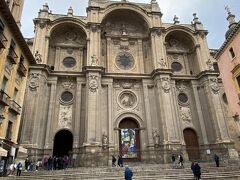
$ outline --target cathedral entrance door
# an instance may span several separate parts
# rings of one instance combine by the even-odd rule
[[[140,143],[139,130],[139,126],[136,121],[130,118],[126,118],[122,120],[119,125],[119,150],[124,159],[133,160],[140,160]]]
[[[72,151],[73,141],[73,136],[71,132],[67,130],[61,130],[57,132],[55,136],[54,141],[53,156],[62,157],[66,155],[69,155],[69,152]]]
[[[189,160],[195,160],[200,159],[199,147],[197,134],[196,133],[195,131],[189,128],[188,128],[183,131],[185,143],[186,143],[186,149],[188,154]]]

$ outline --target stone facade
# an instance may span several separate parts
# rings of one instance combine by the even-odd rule
[[[24,121],[21,142],[29,151],[29,156],[36,159],[49,155],[58,155],[57,140],[59,133],[66,131],[72,135],[72,143],[68,153],[79,164],[84,166],[107,165],[111,160],[111,154],[121,153],[135,160],[150,162],[169,162],[172,153],[181,153],[187,158],[212,159],[212,153],[222,153],[228,156],[234,150],[226,122],[227,108],[223,108],[223,102],[220,98],[224,91],[219,75],[213,68],[214,59],[210,54],[206,40],[207,32],[195,14],[192,25],[179,24],[175,17],[174,23],[162,23],[161,18],[162,14],[157,3],[153,1],[149,4],[140,4],[123,1],[117,2],[91,0],[87,9],[87,17],[74,16],[72,8],[69,8],[67,15],[60,15],[52,14],[49,10],[48,5],[44,5],[35,21],[35,36],[31,45],[32,51],[38,58],[38,65],[31,67],[24,109]],[[133,148],[137,154],[125,154],[124,147]],[[128,141],[124,138],[124,133],[130,133],[132,138]],[[193,147],[195,153],[191,153],[191,144],[197,142]],[[195,140],[191,140],[189,133],[194,135]],[[131,146],[134,142],[136,146]]]

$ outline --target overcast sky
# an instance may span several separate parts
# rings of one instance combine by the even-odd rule
[[[172,22],[173,16],[176,15],[179,17],[180,23],[185,23],[189,24],[193,18],[192,13],[196,12],[200,20],[203,24],[205,29],[209,31],[208,40],[209,48],[219,48],[224,41],[225,37],[224,36],[228,28],[228,23],[226,19],[227,13],[224,8],[227,4],[231,9],[232,13],[236,15],[236,21],[239,21],[240,17],[240,0],[157,0],[163,14],[162,18],[163,22]],[[55,14],[66,14],[69,7],[72,6],[75,14],[76,15],[86,16],[86,8],[88,4],[88,0],[25,0],[23,14],[21,24],[22,22],[22,30],[24,37],[30,38],[34,36],[33,29],[33,19],[37,17],[39,10],[43,4],[48,3],[50,10]],[[152,0],[130,0],[130,2],[137,2],[148,3]]]

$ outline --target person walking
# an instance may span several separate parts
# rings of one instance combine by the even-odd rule
[[[20,161],[17,165],[17,176],[21,176],[22,167],[22,163]]]
[[[184,168],[183,162],[183,158],[181,154],[179,156],[179,162],[180,168]]]
[[[216,162],[216,167],[219,167],[219,157],[216,153],[214,156],[215,164]]]
[[[114,155],[112,155],[112,167],[115,167],[116,165],[116,159]]]
[[[201,168],[198,163],[199,162],[195,162],[194,167],[194,174],[196,178],[196,180],[200,180],[201,178]]]
[[[193,161],[191,164],[191,169],[194,176],[194,180],[196,179],[195,172],[195,168],[194,170],[195,166],[195,163]]]
[[[53,170],[53,166],[52,168],[53,164],[53,160],[51,156],[48,158],[48,170]]]
[[[118,166],[123,167],[123,159],[121,155],[119,155],[118,158]]]
[[[27,157],[24,164],[25,166],[25,171],[28,171],[30,167],[28,166],[30,166],[30,162],[28,158]]]
[[[9,168],[10,170],[9,176],[13,176],[14,174],[16,165],[14,161],[10,166]]]
[[[173,153],[171,158],[172,162],[172,168],[175,168],[176,166],[176,158],[174,154]]]
[[[125,173],[124,171],[125,176],[125,180],[132,180],[133,173],[131,169],[126,165],[125,168]]]

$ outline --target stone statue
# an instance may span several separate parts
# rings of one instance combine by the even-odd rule
[[[91,66],[98,66],[98,59],[96,55],[94,55],[90,58],[92,59],[91,64]]]
[[[42,62],[42,58],[41,54],[37,51],[36,50],[34,57],[35,55],[35,59],[37,63],[41,63]]]
[[[153,142],[155,147],[158,147],[160,144],[160,136],[157,130],[158,129],[154,129],[152,133],[153,133]]]
[[[102,142],[103,146],[107,146],[108,144],[108,137],[105,132],[104,132],[102,136]]]

